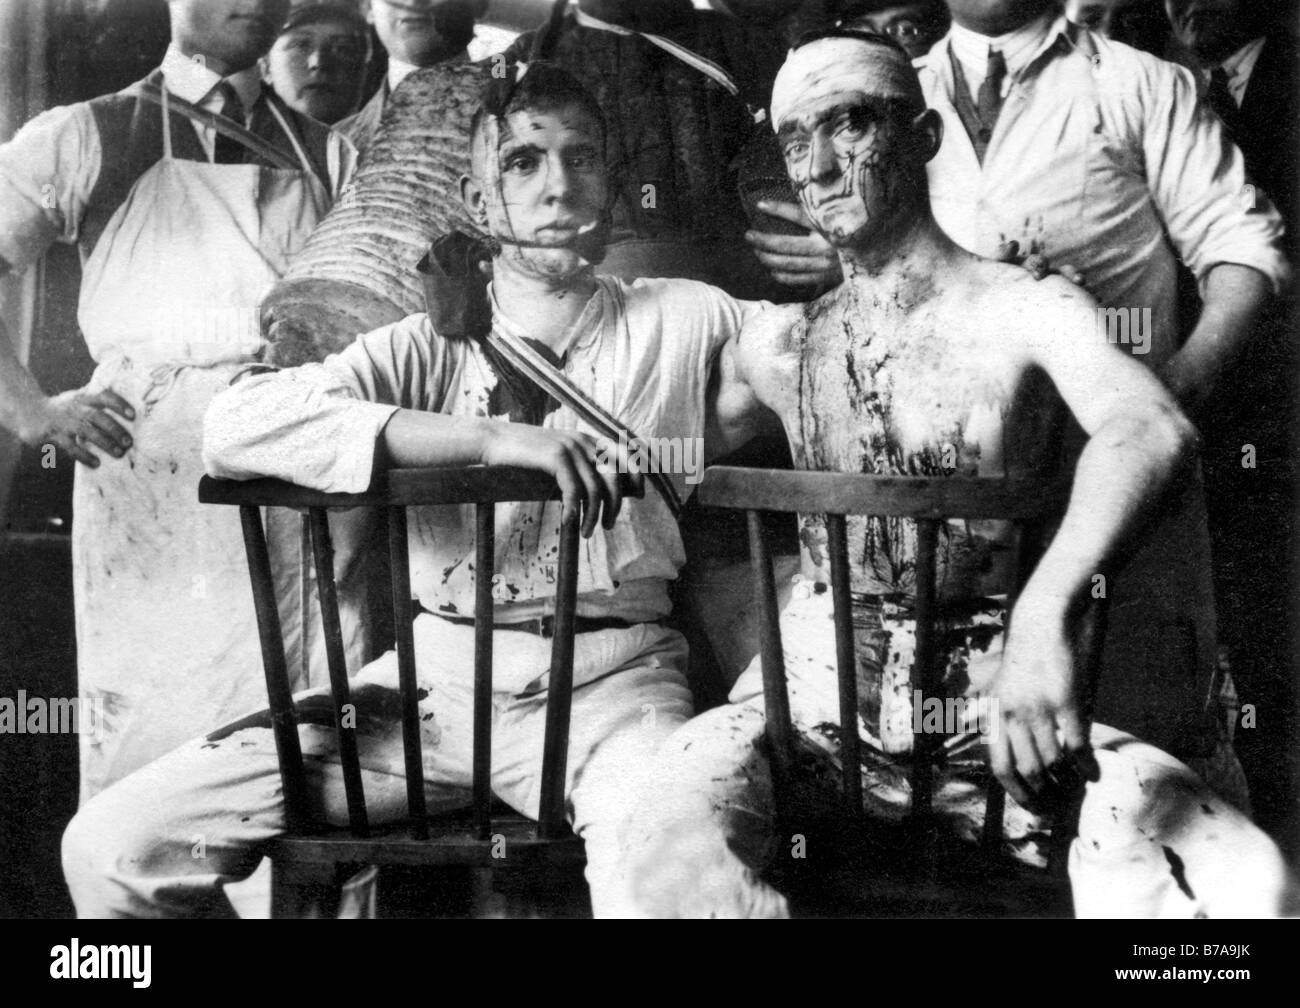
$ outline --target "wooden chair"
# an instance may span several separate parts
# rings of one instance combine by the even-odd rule
[[[555,480],[536,471],[501,467],[391,470],[363,494],[327,494],[271,479],[240,482],[203,478],[198,492],[202,503],[239,506],[259,630],[270,713],[284,793],[287,833],[271,845],[273,915],[307,914],[337,897],[338,881],[360,866],[460,867],[544,873],[579,868],[584,860],[582,845],[566,825],[564,788],[571,704],[579,526],[576,518],[563,523],[559,535],[555,621],[543,748],[540,816],[536,823],[514,813],[497,814],[493,807],[491,780],[494,531],[495,504],[558,498]],[[476,506],[476,577],[472,794],[468,814],[428,815],[422,767],[407,534],[408,506],[467,504]],[[351,700],[338,607],[328,508],[376,507],[386,518],[391,569],[408,818],[404,827],[376,829],[369,823],[357,746],[357,729],[339,716]],[[264,506],[302,509],[312,545],[322,615],[335,728],[349,819],[348,829],[321,828],[309,811],[306,779],[297,728],[303,717],[294,707],[261,510]]]
[[[936,551],[940,527],[947,519],[1003,519],[1014,524],[1011,568],[1017,575],[1006,605],[1010,614],[1018,590],[1028,578],[1068,500],[1068,484],[1044,480],[953,477],[905,477],[713,467],[707,470],[698,493],[701,505],[745,511],[760,630],[760,657],[765,703],[765,743],[772,766],[778,823],[791,821],[790,775],[800,750],[789,706],[776,588],[764,531],[763,512],[824,514],[827,526],[841,727],[858,724],[858,690],[852,621],[846,516],[859,515],[908,519],[917,522],[915,659],[910,674],[910,690],[935,697],[942,675],[937,642]],[[929,845],[932,841],[934,776],[947,751],[944,735],[914,731],[910,770],[911,805],[906,833],[910,859],[932,870]],[[842,822],[862,822],[861,740],[856,730],[840,730],[841,779],[839,783]],[[1105,605],[1093,603],[1079,620],[1079,645],[1085,679],[1085,706],[1090,704],[1104,636]],[[1005,793],[995,781],[989,782],[981,847],[984,858],[995,859],[1001,848]],[[1058,840],[1072,837],[1076,825],[1065,821]],[[1077,815],[1077,803],[1065,813]]]

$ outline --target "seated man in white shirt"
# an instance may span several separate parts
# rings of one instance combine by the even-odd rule
[[[497,506],[498,572],[508,595],[497,607],[493,786],[499,798],[536,817],[550,641],[538,635],[538,618],[554,611],[553,547],[562,511],[586,507],[579,575],[573,702],[567,793],[574,829],[585,840],[593,907],[598,915],[619,913],[618,837],[630,797],[663,738],[692,714],[683,638],[660,622],[669,615],[668,584],[685,560],[674,517],[659,494],[623,503],[615,475],[596,466],[618,447],[597,441],[570,409],[511,390],[478,341],[441,338],[423,314],[365,335],[326,362],[238,381],[215,402],[207,418],[205,452],[209,472],[229,479],[274,476],[326,491],[361,491],[379,466],[514,464],[553,473],[563,490],[563,503]],[[499,114],[479,113],[474,134],[473,175],[462,183],[469,215],[497,246],[491,289],[493,325],[502,333],[531,338],[562,362],[570,381],[642,437],[703,438],[711,366],[719,350],[764,304],[737,302],[715,288],[685,280],[620,281],[596,276],[610,194],[603,159],[603,120],[593,101],[572,78],[548,65],[534,64]],[[148,766],[84,807],[64,836],[64,866],[80,915],[219,915],[228,909],[220,887],[250,872],[264,843],[285,830],[276,759],[269,729],[245,728],[197,739]],[[423,608],[414,625],[418,673],[429,695],[422,702],[426,786],[433,811],[462,804],[470,778],[475,523],[466,509],[428,508],[413,518],[412,586]],[[372,822],[405,815],[401,736],[391,721],[359,740]],[[342,812],[342,791],[331,729],[300,728],[316,800],[329,817]],[[360,671],[357,682],[395,689],[396,663],[392,652]],[[195,831],[205,835],[207,858],[190,857]]]

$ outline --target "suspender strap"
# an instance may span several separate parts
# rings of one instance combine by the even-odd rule
[[[674,518],[679,519],[682,509],[682,501],[675,488],[651,454],[650,447],[619,421],[602,409],[526,341],[493,327],[484,337],[485,343],[497,351],[519,372],[610,440],[627,445],[630,451],[642,453],[651,460],[650,471],[645,475],[663,498]]]
[[[238,142],[276,168],[296,170],[302,168],[291,157],[244,127],[224,117],[211,112],[169,93],[166,98],[166,105],[202,126],[211,129]],[[152,83],[144,83],[140,89],[140,96],[162,108],[164,101],[161,89]]]

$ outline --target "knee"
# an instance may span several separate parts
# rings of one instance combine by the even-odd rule
[[[1293,881],[1282,856],[1271,840],[1234,807],[1219,797],[1189,769],[1166,754],[1134,741],[1109,751],[1098,750],[1102,778],[1088,788],[1074,845],[1072,870],[1100,872],[1108,882],[1092,881],[1084,889],[1133,894],[1142,916],[1202,915],[1212,917],[1270,917],[1287,913],[1295,897]]]
[[[150,818],[146,811],[123,799],[124,788],[119,783],[96,795],[81,808],[67,826],[62,839],[62,863],[66,881],[79,913],[85,915],[90,908],[102,902],[94,895],[112,880],[125,874],[131,864],[139,864],[147,860],[150,843]]]

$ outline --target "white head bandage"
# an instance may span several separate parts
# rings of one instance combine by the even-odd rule
[[[779,130],[784,120],[809,102],[838,93],[858,92],[877,97],[900,100],[913,107],[918,114],[926,108],[917,76],[908,56],[892,46],[862,38],[829,37],[812,41],[790,52],[775,80],[771,102],[771,121],[774,130]]]

